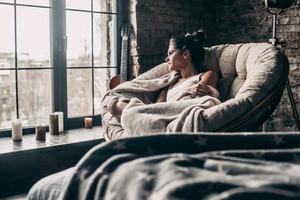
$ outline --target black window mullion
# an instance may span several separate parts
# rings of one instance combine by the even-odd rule
[[[93,21],[94,23],[93,16],[94,18],[93,9],[94,11],[93,4],[93,0],[91,0],[91,10],[92,8],[91,17],[91,47],[92,53],[91,51],[92,55],[92,113],[93,117],[95,114],[94,99],[95,93],[94,89],[95,91],[94,84],[94,25]]]
[[[16,118],[19,118],[19,97],[18,93],[19,95],[18,82],[18,64],[17,60],[18,62],[17,51],[17,13],[16,4],[16,0],[14,0],[14,32],[15,48],[15,86],[16,90],[15,88],[16,94]]]
[[[121,49],[121,40],[122,42],[121,35],[121,30],[122,24],[126,21],[127,17],[127,14],[126,9],[125,9],[128,4],[128,0],[122,1],[124,0],[116,0],[117,2],[117,33],[114,34],[116,34],[117,46],[116,51],[117,49],[117,73],[120,74],[121,55],[121,51],[118,49]]]
[[[52,87],[52,101],[53,111],[60,111],[64,113],[64,120],[65,128],[67,128],[67,115],[68,111],[67,106],[67,84],[66,51],[66,20],[65,1],[61,0],[52,0],[53,7],[50,15],[51,23],[51,48],[52,46],[51,53],[51,58],[53,70]]]

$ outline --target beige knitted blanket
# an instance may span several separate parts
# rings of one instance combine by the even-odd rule
[[[210,96],[193,96],[186,90],[181,87],[172,88],[172,90],[176,90],[178,88],[178,95],[175,95],[177,99],[173,99],[167,102],[155,103],[160,90],[176,82],[179,77],[178,72],[172,72],[158,77],[152,76],[149,80],[149,76],[142,76],[133,80],[121,84],[112,90],[108,91],[105,95],[102,101],[102,123],[106,140],[111,140],[122,137],[131,136],[153,134],[163,132],[197,132],[205,130],[205,123],[202,117],[202,112],[206,109],[221,103],[218,98],[219,95],[217,90],[211,87],[213,94]],[[112,99],[117,97],[117,98],[121,98],[125,97],[130,99],[129,103],[124,109],[120,121],[107,111],[107,107]]]

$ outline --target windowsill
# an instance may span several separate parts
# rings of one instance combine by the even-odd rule
[[[90,129],[83,128],[64,131],[64,132],[57,135],[51,135],[48,131],[46,134],[46,141],[37,141],[34,134],[23,135],[22,141],[18,142],[12,141],[11,137],[0,138],[0,154],[14,153],[12,152],[31,150],[43,148],[50,148],[55,147],[61,145],[65,145],[96,140],[103,141],[103,130],[100,126],[98,127],[94,127]]]
[[[34,134],[24,135],[22,142],[13,142],[10,137],[0,138],[0,198],[20,194],[27,193],[30,188],[35,182],[41,178],[51,174],[74,166],[83,156],[86,152],[96,145],[104,141],[102,127],[94,127],[91,129],[86,129],[84,128],[68,130],[58,135],[52,135],[47,132],[45,141],[36,141]]]

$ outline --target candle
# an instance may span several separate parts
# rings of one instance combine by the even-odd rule
[[[36,140],[41,141],[45,141],[46,137],[46,127],[42,125],[38,125],[38,127],[37,125],[35,131],[36,135]]]
[[[21,141],[22,139],[22,123],[21,119],[15,119],[17,120],[13,120],[12,123],[12,140],[15,141]]]
[[[92,118],[90,117],[86,117],[85,119],[84,117],[84,122],[85,128],[92,128]]]
[[[55,112],[53,113],[58,115],[58,128],[59,130],[57,131],[62,132],[64,131],[64,121],[63,112]]]
[[[57,134],[59,133],[59,129],[58,114],[53,114],[55,113],[49,115],[49,130],[50,134]]]

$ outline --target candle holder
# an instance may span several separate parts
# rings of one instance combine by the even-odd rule
[[[36,140],[39,141],[45,141],[46,139],[46,126],[42,125],[37,125],[39,126],[36,126],[35,132]]]
[[[54,114],[50,114],[49,117],[49,130],[50,134],[55,134],[53,135],[59,134],[59,123],[58,114],[52,113]]]

